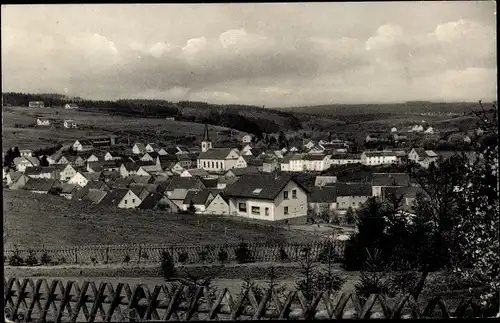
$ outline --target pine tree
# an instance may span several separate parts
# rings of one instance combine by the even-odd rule
[[[13,159],[16,158],[20,157],[21,155],[18,147],[16,146],[13,151]]]
[[[196,212],[196,209],[192,200],[191,200],[190,204],[187,210],[189,210],[187,211],[193,214]]]

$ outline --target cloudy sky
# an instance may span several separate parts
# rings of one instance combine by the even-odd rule
[[[149,98],[264,105],[273,107],[338,103],[374,103],[416,100],[455,101],[496,100],[496,10],[494,1],[446,2],[357,3],[228,4],[84,5],[2,5],[2,91],[66,93],[70,95],[94,99]]]

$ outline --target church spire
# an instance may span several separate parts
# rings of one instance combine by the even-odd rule
[[[205,122],[204,137],[204,139],[202,140],[206,141],[210,141],[208,130],[208,126]]]

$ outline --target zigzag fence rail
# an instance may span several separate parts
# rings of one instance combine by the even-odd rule
[[[175,262],[179,262],[180,256],[185,264],[211,264],[220,263],[219,254],[222,249],[227,253],[226,263],[237,262],[236,250],[239,246],[238,242],[231,244],[181,245],[150,244],[146,245],[99,245],[68,247],[63,248],[51,247],[36,249],[13,249],[4,251],[4,262],[8,262],[9,258],[16,253],[25,260],[32,253],[39,261],[43,254],[47,253],[51,259],[59,264],[84,264],[101,263],[114,264],[127,262],[132,264],[144,263],[144,264],[161,262],[162,252],[167,251],[173,258]],[[345,241],[314,241],[316,242],[304,243],[271,244],[265,243],[247,243],[248,248],[255,262],[272,262],[277,261],[284,262],[288,261],[293,262],[298,260],[305,248],[308,248],[312,257],[318,257],[327,246],[332,246],[339,256],[343,255]],[[124,260],[128,257],[128,261]]]
[[[475,298],[461,298],[454,306],[445,298],[439,296],[417,303],[412,296],[406,295],[390,298],[373,294],[366,299],[362,299],[353,294],[330,295],[319,291],[311,300],[307,300],[299,290],[279,293],[272,289],[266,291],[259,297],[251,291],[232,294],[225,289],[213,292],[202,287],[189,287],[174,283],[167,283],[150,287],[140,284],[132,287],[125,283],[112,284],[107,282],[101,282],[98,286],[93,282],[77,283],[73,281],[45,280],[18,279],[14,277],[4,281],[4,308],[7,318],[15,321],[32,322],[103,322],[118,321],[123,322],[180,320],[181,321],[195,320],[278,319],[350,319],[387,318],[393,319],[424,318],[464,318],[481,317],[482,313]]]

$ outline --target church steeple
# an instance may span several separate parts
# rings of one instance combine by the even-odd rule
[[[209,137],[208,129],[208,125],[206,123],[205,126],[203,141],[201,143],[201,151],[204,152],[212,148],[212,143]]]

